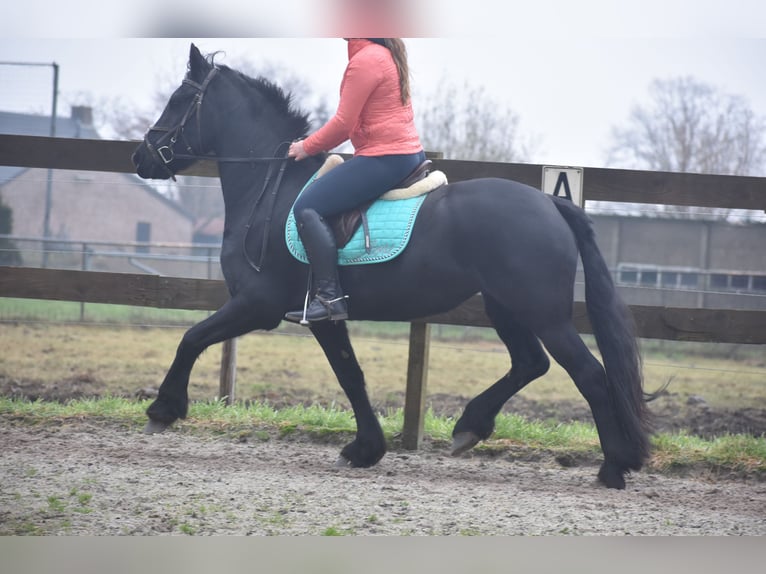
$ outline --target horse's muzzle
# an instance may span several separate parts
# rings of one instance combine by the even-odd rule
[[[131,160],[136,170],[136,174],[143,179],[168,179],[173,175],[168,169],[160,169],[144,143],[141,143],[136,149],[131,156]]]

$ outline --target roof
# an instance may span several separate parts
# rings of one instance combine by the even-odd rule
[[[0,111],[0,134],[39,136],[51,136],[51,117],[43,115]],[[90,108],[79,106],[74,106],[69,117],[56,116],[55,136],[65,138],[101,139],[91,121],[92,115]],[[0,186],[16,178],[28,168],[13,166],[0,166]]]
[[[222,236],[224,231],[224,218],[220,216],[213,216],[202,220],[198,220],[195,225],[194,232],[196,234],[200,234],[212,236]]]
[[[5,134],[40,136],[51,136],[51,117],[42,115],[7,112],[0,111],[0,133]],[[81,111],[89,108],[75,107],[70,117],[57,116],[54,136],[66,138],[101,139],[92,123],[85,123],[85,114]]]
[[[36,136],[49,136],[51,132],[51,116],[0,111],[0,134]],[[55,136],[63,138],[88,139],[101,139],[92,122],[92,109],[84,106],[73,106],[69,117],[57,116],[56,121]],[[193,221],[194,219],[180,204],[164,196],[153,187],[144,182],[134,174],[122,174],[133,182],[137,182],[152,196],[168,205],[184,217]],[[13,180],[30,168],[14,166],[6,166],[0,165],[0,187]]]

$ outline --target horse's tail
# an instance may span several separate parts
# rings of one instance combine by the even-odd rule
[[[628,308],[617,293],[609,270],[596,242],[592,223],[583,210],[567,199],[551,196],[556,207],[574,233],[584,268],[586,307],[598,348],[602,356],[609,392],[627,439],[637,449],[641,462],[649,457],[649,414],[645,404],[647,397],[643,390],[641,357],[632,316]]]

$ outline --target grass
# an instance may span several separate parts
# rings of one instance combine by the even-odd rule
[[[240,439],[245,431],[268,432],[270,439],[278,440],[285,435],[284,429],[289,428],[289,434],[313,439],[334,440],[341,444],[352,437],[356,427],[352,412],[343,409],[298,406],[278,410],[263,404],[225,406],[221,401],[190,404],[189,418],[176,424],[175,432],[206,433]],[[683,434],[661,434],[653,437],[653,456],[648,469],[664,473],[677,473],[691,470],[761,478],[766,475],[766,439],[743,435],[730,435],[708,440]],[[493,437],[477,447],[476,453],[490,455],[507,454],[516,458],[539,458],[542,453],[558,458],[564,456],[577,460],[594,462],[602,459],[595,427],[582,423],[564,424],[526,420],[516,415],[499,414]],[[0,397],[0,416],[17,424],[40,425],[84,420],[122,425],[138,433],[145,422],[145,410],[149,402],[110,397],[111,398],[74,400],[64,403],[18,400]],[[439,417],[428,411],[425,421],[425,435],[435,448],[447,448],[454,420],[450,417]],[[395,449],[403,421],[403,412],[399,410],[380,417],[381,424],[389,444]],[[69,497],[85,509],[91,500],[90,494],[73,491]],[[62,500],[48,500],[49,506],[58,508]]]
[[[41,388],[72,386],[82,394],[132,396],[138,389],[158,387],[173,357],[185,328],[134,327],[126,326],[1,323],[0,328],[0,377],[34,382]],[[297,396],[304,402],[320,399],[324,403],[346,404],[346,400],[319,346],[304,330],[293,326],[268,333],[259,332],[240,337],[238,344],[236,397],[242,400],[261,400],[270,396],[286,397]],[[749,407],[766,408],[766,370],[761,348],[752,346],[726,351],[736,358],[701,354],[706,349],[696,344],[658,346],[650,342],[644,358],[645,387],[649,391],[656,389],[672,378],[671,390],[682,402],[692,395],[703,396],[710,406],[725,408]],[[428,376],[428,393],[465,397],[475,396],[508,370],[510,363],[505,347],[492,334],[493,339],[477,337],[465,340],[432,337]],[[374,403],[401,404],[406,381],[408,347],[406,339],[391,337],[378,338],[361,333],[353,338],[357,356],[364,370],[371,399]],[[567,400],[580,402],[582,398],[563,369],[554,363],[547,375],[521,391],[521,397],[544,402]],[[202,355],[195,366],[189,387],[190,397],[195,400],[214,399],[218,393],[220,365],[220,345],[215,345]],[[483,328],[483,336],[491,332]]]
[[[354,529],[339,528],[334,526],[331,526],[324,529],[320,534],[322,536],[334,537],[337,536],[351,536],[355,535]]]
[[[39,300],[18,298],[0,298],[0,317],[4,320],[14,320],[25,321],[44,320],[50,322],[78,322],[124,324],[190,325],[205,318],[210,313],[203,311],[195,311],[172,309],[163,309],[122,305]]]

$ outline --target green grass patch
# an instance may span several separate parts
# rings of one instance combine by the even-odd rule
[[[324,529],[320,534],[322,536],[332,537],[339,536],[353,536],[356,532],[352,529],[348,529],[340,528],[333,526],[331,526]]]
[[[237,439],[253,436],[263,441],[271,435],[282,437],[297,435],[336,441],[340,444],[354,435],[356,424],[352,412],[337,407],[301,406],[277,409],[261,403],[226,405],[221,401],[191,403],[188,418],[175,426],[177,432],[222,434]],[[681,433],[677,434],[660,434],[653,437],[653,457],[648,467],[659,472],[672,473],[699,470],[760,478],[766,475],[766,439],[745,435],[729,435],[709,440]],[[491,439],[479,445],[476,450],[490,454],[511,453],[514,457],[535,459],[544,454],[557,457],[564,456],[596,461],[602,458],[595,426],[582,423],[567,424],[527,420],[517,415],[501,414],[496,418],[496,429]],[[37,425],[85,420],[122,424],[139,430],[146,421],[145,410],[149,402],[113,398],[83,399],[60,403],[0,398],[0,416],[17,424]],[[425,434],[434,444],[449,443],[455,420],[451,417],[435,416],[430,410],[425,417]],[[395,445],[403,424],[403,411],[399,409],[378,417],[389,444]],[[87,507],[91,500],[90,494],[74,492],[69,495],[81,507]],[[48,501],[50,508],[57,507],[62,501],[58,499]]]
[[[653,463],[654,467],[664,471],[692,468],[703,465],[714,472],[731,472],[737,474],[752,475],[750,474],[762,475],[766,470],[766,439],[743,435],[727,435],[708,440],[682,433],[676,434],[661,434],[654,438],[654,452]]]

